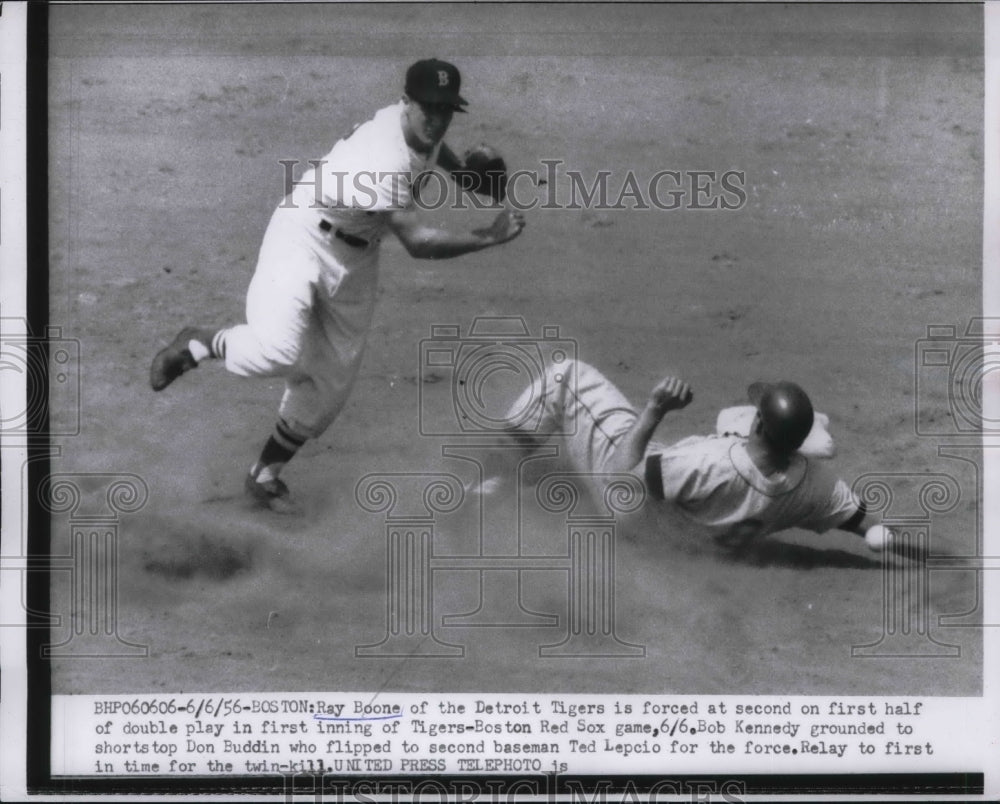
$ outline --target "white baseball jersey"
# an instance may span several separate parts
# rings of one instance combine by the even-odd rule
[[[402,126],[403,103],[384,108],[335,145],[317,169],[310,169],[274,213],[264,237],[246,303],[247,323],[224,332],[224,351],[227,369],[238,376],[283,376],[286,386],[279,413],[293,431],[304,437],[317,437],[330,425],[345,403],[360,367],[373,315],[377,291],[379,244],[392,212],[413,207],[412,182],[436,160],[437,149],[427,156],[418,154],[407,146]]]
[[[754,464],[747,451],[747,440],[742,436],[692,436],[660,452],[649,450],[646,460],[646,479],[649,493],[654,497],[671,502],[691,520],[715,531],[725,532],[742,523],[752,523],[756,532],[764,534],[797,527],[823,532],[844,523],[857,511],[858,505],[846,483],[835,476],[827,465],[801,454],[794,454],[786,471],[765,476]]]
[[[323,205],[322,215],[344,233],[375,242],[384,234],[389,212],[413,208],[414,182],[436,163],[441,144],[436,145],[430,154],[420,154],[410,148],[405,140],[401,123],[405,105],[401,102],[378,111],[371,120],[355,128],[349,136],[337,142],[317,167],[310,168],[297,183],[290,197],[296,205],[315,207],[318,203]]]
[[[798,526],[821,532],[845,523],[859,508],[847,484],[835,477],[826,464],[796,453],[787,472],[765,477],[750,459],[743,436],[692,436],[669,447],[651,440],[643,464],[632,470],[643,475],[652,506],[671,505],[666,521],[671,523],[673,510],[679,511],[684,519],[712,533],[728,533],[738,524],[750,525],[755,533],[764,534]],[[550,367],[511,408],[512,413],[522,411],[532,402],[541,406],[535,436],[562,436],[567,458],[575,472],[599,475],[606,472],[618,445],[634,424],[638,415],[618,388],[596,369],[579,360]]]

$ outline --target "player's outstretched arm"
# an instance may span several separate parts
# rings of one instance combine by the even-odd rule
[[[685,407],[693,400],[693,391],[687,383],[675,377],[667,377],[653,389],[647,402],[633,426],[617,447],[608,468],[609,472],[623,472],[631,470],[642,461],[647,446],[656,428],[667,412]]]
[[[418,259],[445,259],[459,256],[508,242],[520,234],[525,224],[523,215],[520,211],[507,209],[497,214],[490,226],[466,232],[456,232],[424,225],[414,211],[397,211],[390,215],[389,226],[411,256]]]

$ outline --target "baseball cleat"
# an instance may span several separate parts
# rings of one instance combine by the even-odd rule
[[[244,486],[247,493],[255,502],[277,513],[285,514],[298,512],[291,499],[290,492],[286,484],[278,478],[263,482],[259,482],[253,474],[247,474]]]
[[[199,339],[200,331],[194,327],[186,327],[180,331],[171,344],[157,353],[152,362],[150,373],[150,381],[153,391],[159,391],[163,389],[184,373],[198,366],[188,347],[189,342],[194,339]]]

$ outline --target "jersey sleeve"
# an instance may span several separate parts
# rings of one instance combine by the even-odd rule
[[[811,510],[801,523],[801,527],[820,533],[836,528],[856,514],[860,504],[845,481],[835,476],[829,468],[814,461],[810,461],[809,478],[809,505]]]
[[[703,448],[708,439],[697,436],[692,436],[672,446],[657,456],[659,488],[663,499],[674,502],[682,506],[696,502],[704,498],[713,484],[712,461],[707,458]]]

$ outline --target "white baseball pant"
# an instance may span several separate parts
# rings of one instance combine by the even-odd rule
[[[552,365],[526,389],[510,409],[510,419],[537,405],[541,408],[533,434],[539,437],[562,436],[568,461],[574,473],[604,473],[619,442],[635,423],[638,414],[619,389],[599,371],[583,361],[568,360],[562,363]]]
[[[256,269],[247,294],[246,308],[247,324],[231,328],[225,335],[225,368],[239,376],[284,376],[286,385],[278,413],[295,433],[311,439],[321,435],[344,406],[360,367],[373,314],[378,280],[378,242],[370,243],[366,249],[350,245],[319,227],[321,219],[315,210],[296,207],[279,207],[273,214],[262,241]]]

